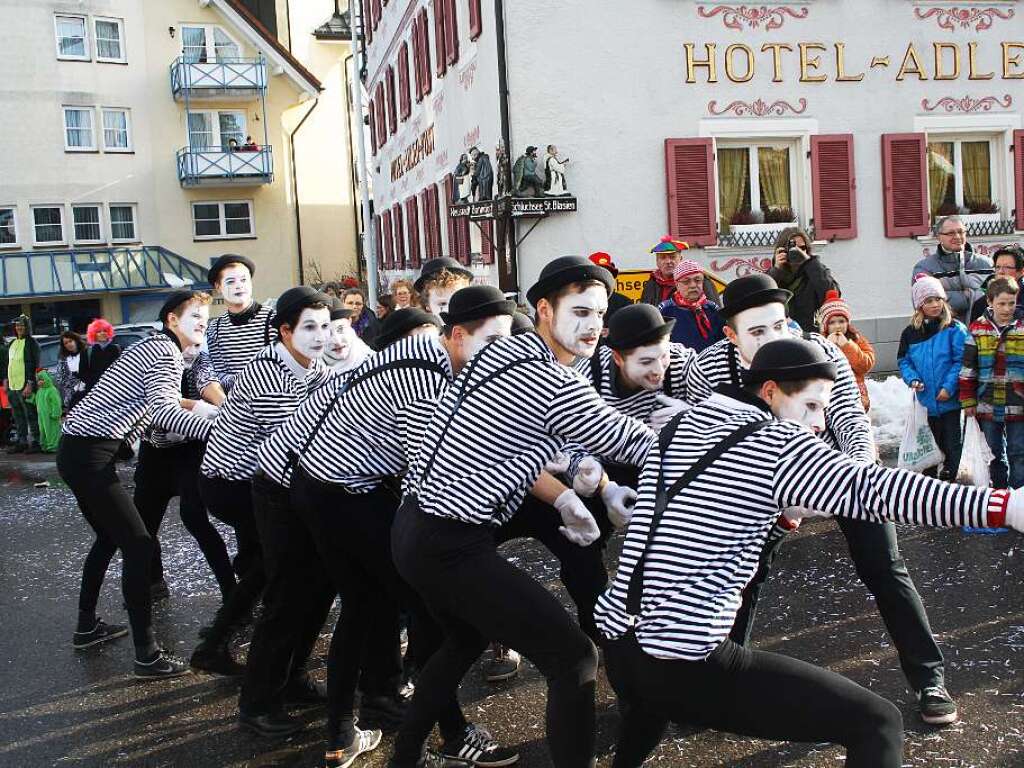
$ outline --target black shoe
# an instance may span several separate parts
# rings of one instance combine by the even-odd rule
[[[374,750],[379,746],[383,733],[379,730],[364,730],[356,728],[354,741],[347,748],[329,748],[325,755],[325,768],[349,768],[359,755]]]
[[[304,724],[283,713],[252,715],[240,713],[238,719],[239,726],[259,736],[273,738],[290,736],[302,730]]]
[[[134,676],[139,679],[160,679],[176,677],[190,673],[189,665],[183,660],[168,654],[165,650],[160,650],[154,659],[148,662],[143,662],[136,659],[134,663]]]
[[[395,730],[400,726],[405,715],[407,703],[403,700],[388,696],[363,696],[360,704],[359,719],[361,723],[371,724],[376,727],[380,728],[386,732]]]
[[[83,650],[99,644],[125,636],[129,634],[128,627],[121,625],[109,625],[98,618],[94,628],[88,632],[82,632],[76,631],[73,636],[73,647],[77,650]]]
[[[519,754],[514,750],[501,747],[486,729],[470,723],[466,727],[459,739],[453,742],[445,742],[440,753],[447,759],[462,760],[481,768],[496,768],[513,764],[519,761]]]
[[[289,680],[282,692],[282,698],[285,706],[317,706],[327,704],[327,693],[326,684],[315,680],[304,673]]]
[[[23,444],[15,444],[6,450],[6,453],[11,455],[15,454],[24,453],[27,451],[27,445]]]
[[[427,749],[416,763],[414,768],[473,768],[473,763],[464,760],[447,757],[431,750]],[[394,761],[388,763],[389,768],[396,768]]]
[[[170,594],[168,585],[164,579],[160,579],[160,580],[151,584],[150,589],[151,600],[154,601],[162,600],[168,598]]]
[[[195,649],[188,664],[195,670],[208,673],[230,677],[238,677],[243,675],[245,671],[245,666],[237,662],[233,657],[226,642],[216,645],[203,640]]]
[[[948,725],[956,722],[958,718],[958,710],[956,704],[943,685],[932,685],[917,693],[920,715],[924,722],[931,725]]]

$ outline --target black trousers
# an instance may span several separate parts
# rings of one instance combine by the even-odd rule
[[[928,420],[929,426],[938,445],[944,456],[941,476],[945,479],[954,480],[957,474],[962,452],[961,409],[944,413],[937,417],[929,416]]]
[[[399,615],[402,607],[411,615],[410,642],[416,641],[417,651],[429,658],[441,644],[443,634],[417,594],[401,577],[395,567],[391,549],[391,531],[398,502],[396,494],[384,484],[369,493],[351,494],[342,487],[321,483],[299,468],[292,477],[293,508],[303,524],[303,531],[326,566],[342,604],[328,656],[329,740],[346,743],[351,739],[354,698],[361,666],[365,671],[363,687],[391,695],[396,694],[402,671],[399,637]],[[453,687],[447,693],[429,728],[437,721],[446,737],[460,734],[466,724]]]
[[[212,570],[224,598],[235,588],[236,580],[224,541],[210,520],[199,491],[199,468],[203,457],[204,445],[194,440],[173,446],[158,448],[146,442],[142,442],[135,474],[135,488],[133,500],[154,540],[154,551],[150,574],[151,583],[163,579],[163,563],[157,534],[170,502],[176,496],[180,498],[179,513],[186,530],[192,535]]]
[[[836,521],[847,540],[849,551],[859,577],[874,597],[879,611],[898,653],[901,666],[911,686],[918,692],[927,686],[944,683],[944,658],[933,636],[925,609],[899,550],[895,526],[891,523],[880,524],[837,517]],[[762,553],[759,569],[744,591],[742,604],[729,637],[735,642],[744,646],[749,642],[762,585],[768,576],[782,540],[769,543]]]
[[[444,643],[420,671],[411,705],[396,739],[393,766],[414,765],[440,709],[491,639],[516,650],[528,658],[546,678],[548,686],[546,717],[548,744],[555,768],[593,767],[595,748],[595,686],[597,661],[596,648],[547,589],[497,553],[493,531],[488,526],[466,524],[421,513],[414,497],[407,496],[400,507],[392,533],[393,550],[398,571],[420,594],[445,631]]]
[[[152,627],[149,570],[153,547],[153,540],[143,520],[116,473],[115,457],[121,445],[121,441],[97,438],[84,438],[64,435],[61,440],[57,456],[57,466],[60,476],[74,493],[82,514],[97,536],[84,562],[78,611],[86,615],[95,614],[99,593],[109,564],[115,552],[121,550],[123,560],[122,577],[122,591],[136,648],[150,653],[156,645]]]
[[[902,764],[903,726],[900,711],[885,699],[833,672],[778,654],[749,650],[726,640],[703,662],[658,659],[644,652],[631,633],[622,638],[604,642],[606,670],[611,684],[619,698],[622,719],[613,768],[638,768],[659,743],[669,722],[700,726],[757,738],[802,742],[828,742],[846,747],[846,768],[899,768]]]

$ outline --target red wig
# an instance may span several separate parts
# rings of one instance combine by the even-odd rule
[[[113,339],[115,335],[115,331],[112,325],[107,321],[101,318],[96,318],[87,326],[87,339],[90,344],[97,344],[97,334],[102,331],[106,332],[108,336],[108,341]]]

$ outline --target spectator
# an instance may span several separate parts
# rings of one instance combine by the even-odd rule
[[[401,279],[394,282],[392,285],[391,295],[393,296],[395,309],[402,309],[419,306],[419,299],[414,289],[412,281]]]
[[[947,480],[955,479],[959,465],[962,446],[958,381],[964,357],[964,348],[969,334],[965,326],[953,316],[945,290],[939,280],[923,273],[912,287],[912,298],[915,311],[910,323],[902,333],[897,357],[903,381],[915,391],[918,401],[927,408],[931,430],[945,458],[940,477]]]
[[[382,294],[378,296],[376,312],[378,320],[383,322],[389,314],[395,310],[395,303],[394,296],[390,294]]]
[[[35,372],[39,366],[40,354],[40,346],[32,336],[31,322],[27,316],[22,315],[14,320],[15,337],[8,347],[8,363],[5,374],[5,382],[13,418],[17,429],[17,442],[6,452],[10,454],[21,453],[36,453],[40,452],[39,439],[39,424],[33,397],[36,386]],[[29,443],[30,432],[32,441]]]
[[[792,292],[793,296],[788,303],[788,314],[804,332],[816,331],[815,314],[824,302],[826,294],[831,290],[839,291],[839,287],[828,268],[813,254],[810,239],[804,231],[796,227],[790,227],[779,233],[774,246],[774,266],[768,271],[779,286]]]
[[[353,287],[345,290],[341,298],[345,308],[353,311],[352,327],[358,337],[371,348],[376,349],[375,342],[380,329],[380,324],[375,313],[366,306],[366,298],[361,288]]]
[[[863,407],[866,413],[870,408],[870,400],[864,377],[874,368],[876,360],[875,352],[869,340],[852,325],[849,306],[836,291],[830,291],[826,294],[825,301],[816,316],[818,332],[829,339],[841,349],[849,362],[859,388]]]
[[[5,383],[0,383],[0,445],[5,446],[10,444],[10,434],[13,421],[11,408]],[[0,381],[8,368],[8,345],[0,332]]]
[[[1009,246],[998,249],[993,256],[994,268],[994,274],[985,281],[983,288],[987,292],[988,286],[992,280],[1001,277],[1008,278],[1016,282],[1021,289],[1017,293],[1016,315],[1024,318],[1024,287],[1021,283],[1021,279],[1024,275],[1024,249],[1014,246]],[[976,300],[972,306],[969,318],[972,323],[984,315],[989,306],[987,294]]]
[[[649,251],[656,255],[656,269],[652,270],[651,275],[643,286],[639,303],[645,303],[657,307],[670,298],[676,289],[674,270],[682,252],[690,249],[686,242],[673,239],[669,236],[665,236]],[[704,293],[710,300],[719,304],[720,300],[716,286],[710,278],[704,278]]]
[[[970,326],[970,335],[966,343],[959,383],[961,404],[967,418],[976,417],[994,457],[991,463],[991,481],[995,489],[1024,487],[1024,394],[1020,391],[1024,378],[1024,321],[1017,312],[1020,287],[1015,277],[997,277],[989,283],[986,295],[989,309]]]
[[[86,393],[96,384],[107,369],[121,354],[121,347],[113,342],[115,331],[111,324],[102,318],[92,320],[87,329],[87,339],[90,345],[86,356],[87,364],[83,369],[81,365],[79,376],[86,383]]]
[[[949,298],[948,302],[956,319],[963,321],[968,319],[971,307],[983,294],[981,287],[986,276],[992,269],[992,264],[987,258],[974,255],[972,246],[967,242],[965,226],[960,218],[954,215],[941,218],[935,228],[938,244],[934,254],[918,262],[913,269],[912,278],[923,272],[939,279]]]
[[[246,137],[245,144],[241,148],[242,151],[252,152],[259,151],[259,146],[254,140],[251,135]]]
[[[663,317],[676,320],[669,337],[672,342],[679,343],[698,352],[725,338],[724,332],[725,320],[720,314],[718,305],[708,299],[704,292],[704,271],[700,264],[692,260],[677,261],[674,271],[676,291],[658,307]]]
[[[604,323],[605,333],[607,333],[608,324],[612,316],[619,310],[634,303],[628,297],[618,291],[614,291],[609,297],[607,311],[604,317]],[[594,252],[589,257],[590,261],[599,266],[606,268],[616,278],[620,272],[609,254],[604,252]]]
[[[57,386],[60,393],[64,407],[69,409],[84,396],[86,389],[86,383],[82,376],[85,369],[88,365],[88,346],[78,333],[67,331],[60,336],[60,346],[58,351]]]
[[[34,397],[40,432],[40,448],[45,453],[55,453],[59,445],[63,407],[62,398],[49,373],[45,370],[39,370],[36,375],[37,390]]]

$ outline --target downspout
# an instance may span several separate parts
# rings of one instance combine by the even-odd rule
[[[356,152],[353,144],[352,127],[353,102],[351,90],[346,88],[346,115],[349,128],[346,132],[349,149],[349,165],[352,196],[352,202],[356,263],[356,274],[360,272],[360,266],[362,262],[362,240],[360,236],[360,223],[359,219],[357,201],[359,197],[358,181],[359,177],[356,162]],[[350,62],[354,59],[354,54],[350,54],[344,60],[342,67],[348,81]]]
[[[511,163],[513,148],[511,141],[510,110],[507,68],[506,35],[504,12],[504,0],[494,0],[496,29],[499,102],[502,140],[506,151],[506,162]],[[519,287],[515,223],[510,212],[505,221],[505,238],[508,254],[504,272],[502,272],[499,258],[499,287],[505,292],[518,291]]]
[[[353,59],[351,76],[352,101],[356,116],[357,134],[358,166],[361,190],[363,250],[366,266],[366,281],[369,307],[376,307],[378,282],[377,246],[373,234],[373,221],[368,186],[369,178],[363,117],[363,82],[366,64],[366,51],[364,29],[365,21],[362,16],[362,3],[352,2],[349,9],[354,8],[358,21],[353,27],[353,31],[360,39],[357,58]]]
[[[304,262],[302,240],[300,206],[298,190],[298,172],[295,157],[295,143],[297,135],[308,118],[316,108],[319,102],[318,96],[314,101],[312,106],[304,115],[290,135],[290,156],[292,171],[292,178],[293,196],[295,207],[295,221],[298,255],[298,267],[299,285],[305,285]]]

